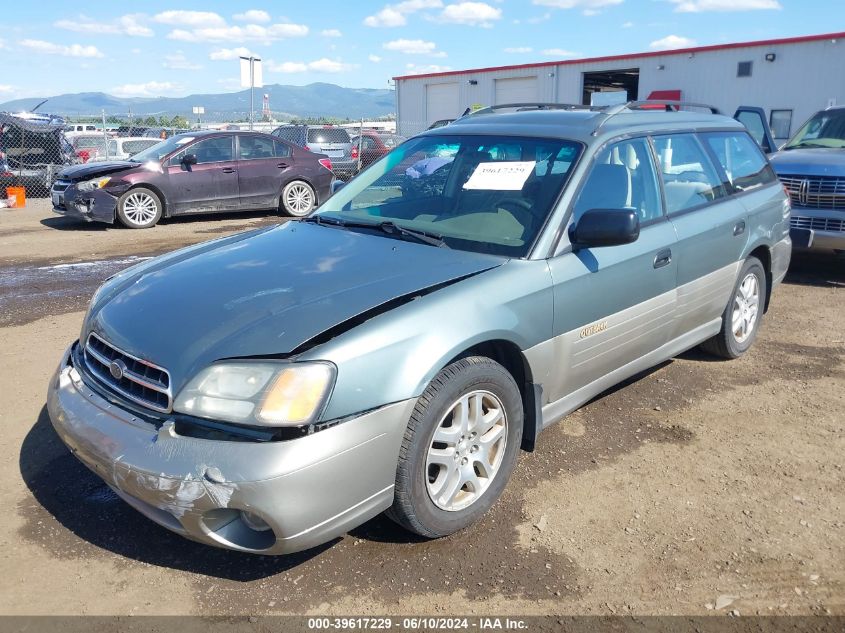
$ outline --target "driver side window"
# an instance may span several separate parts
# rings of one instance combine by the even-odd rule
[[[616,143],[609,145],[596,156],[591,170],[574,206],[573,215],[574,222],[578,221],[583,213],[592,209],[629,209],[637,212],[640,222],[644,223],[662,217],[662,213],[655,170],[647,140],[643,138],[637,138]]]
[[[170,159],[170,164],[176,166],[180,164],[184,156],[188,154],[194,154],[197,158],[197,164],[231,161],[233,160],[233,136],[220,136],[199,141],[190,145],[179,152]]]

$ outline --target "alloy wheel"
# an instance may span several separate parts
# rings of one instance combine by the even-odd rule
[[[123,212],[126,218],[135,225],[144,225],[152,221],[156,216],[158,211],[156,201],[148,194],[141,192],[131,193],[125,200],[123,206]]]
[[[285,199],[286,207],[295,215],[305,215],[312,209],[314,201],[314,196],[312,190],[307,185],[299,183],[295,183],[288,187],[285,193]]]
[[[739,343],[744,343],[752,334],[756,325],[760,299],[760,285],[757,276],[753,273],[748,273],[739,285],[734,298],[734,307],[732,315],[732,330],[735,340]]]

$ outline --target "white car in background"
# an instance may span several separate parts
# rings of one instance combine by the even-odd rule
[[[103,151],[102,147],[99,147],[95,155],[91,156],[88,162],[97,162],[109,160],[126,160],[135,154],[161,142],[159,138],[139,137],[125,137],[109,139],[108,144],[107,151]]]

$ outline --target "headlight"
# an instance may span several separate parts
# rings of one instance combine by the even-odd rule
[[[103,177],[81,182],[77,186],[78,191],[92,191],[98,189],[102,189],[112,179],[109,177]]]
[[[313,422],[320,413],[327,400],[335,379],[335,366],[324,362],[292,363],[245,362],[226,362],[213,365],[200,372],[181,390],[173,405],[174,411],[195,416],[243,424],[276,427],[283,426],[300,426]]]

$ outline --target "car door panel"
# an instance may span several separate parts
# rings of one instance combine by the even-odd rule
[[[256,135],[240,135],[238,147],[239,154],[238,169],[239,197],[239,209],[244,210],[277,208],[279,204],[279,196],[284,182],[288,180],[294,161],[292,156],[276,156],[273,139]]]
[[[231,148],[232,136],[206,138],[187,146],[177,154],[171,158],[167,167],[169,191],[166,199],[172,214],[212,212],[235,210],[238,206],[238,166],[231,151],[228,154],[220,151],[224,144],[224,140],[228,138]],[[185,165],[181,161],[184,156],[191,154],[197,156],[199,163],[192,165]]]

